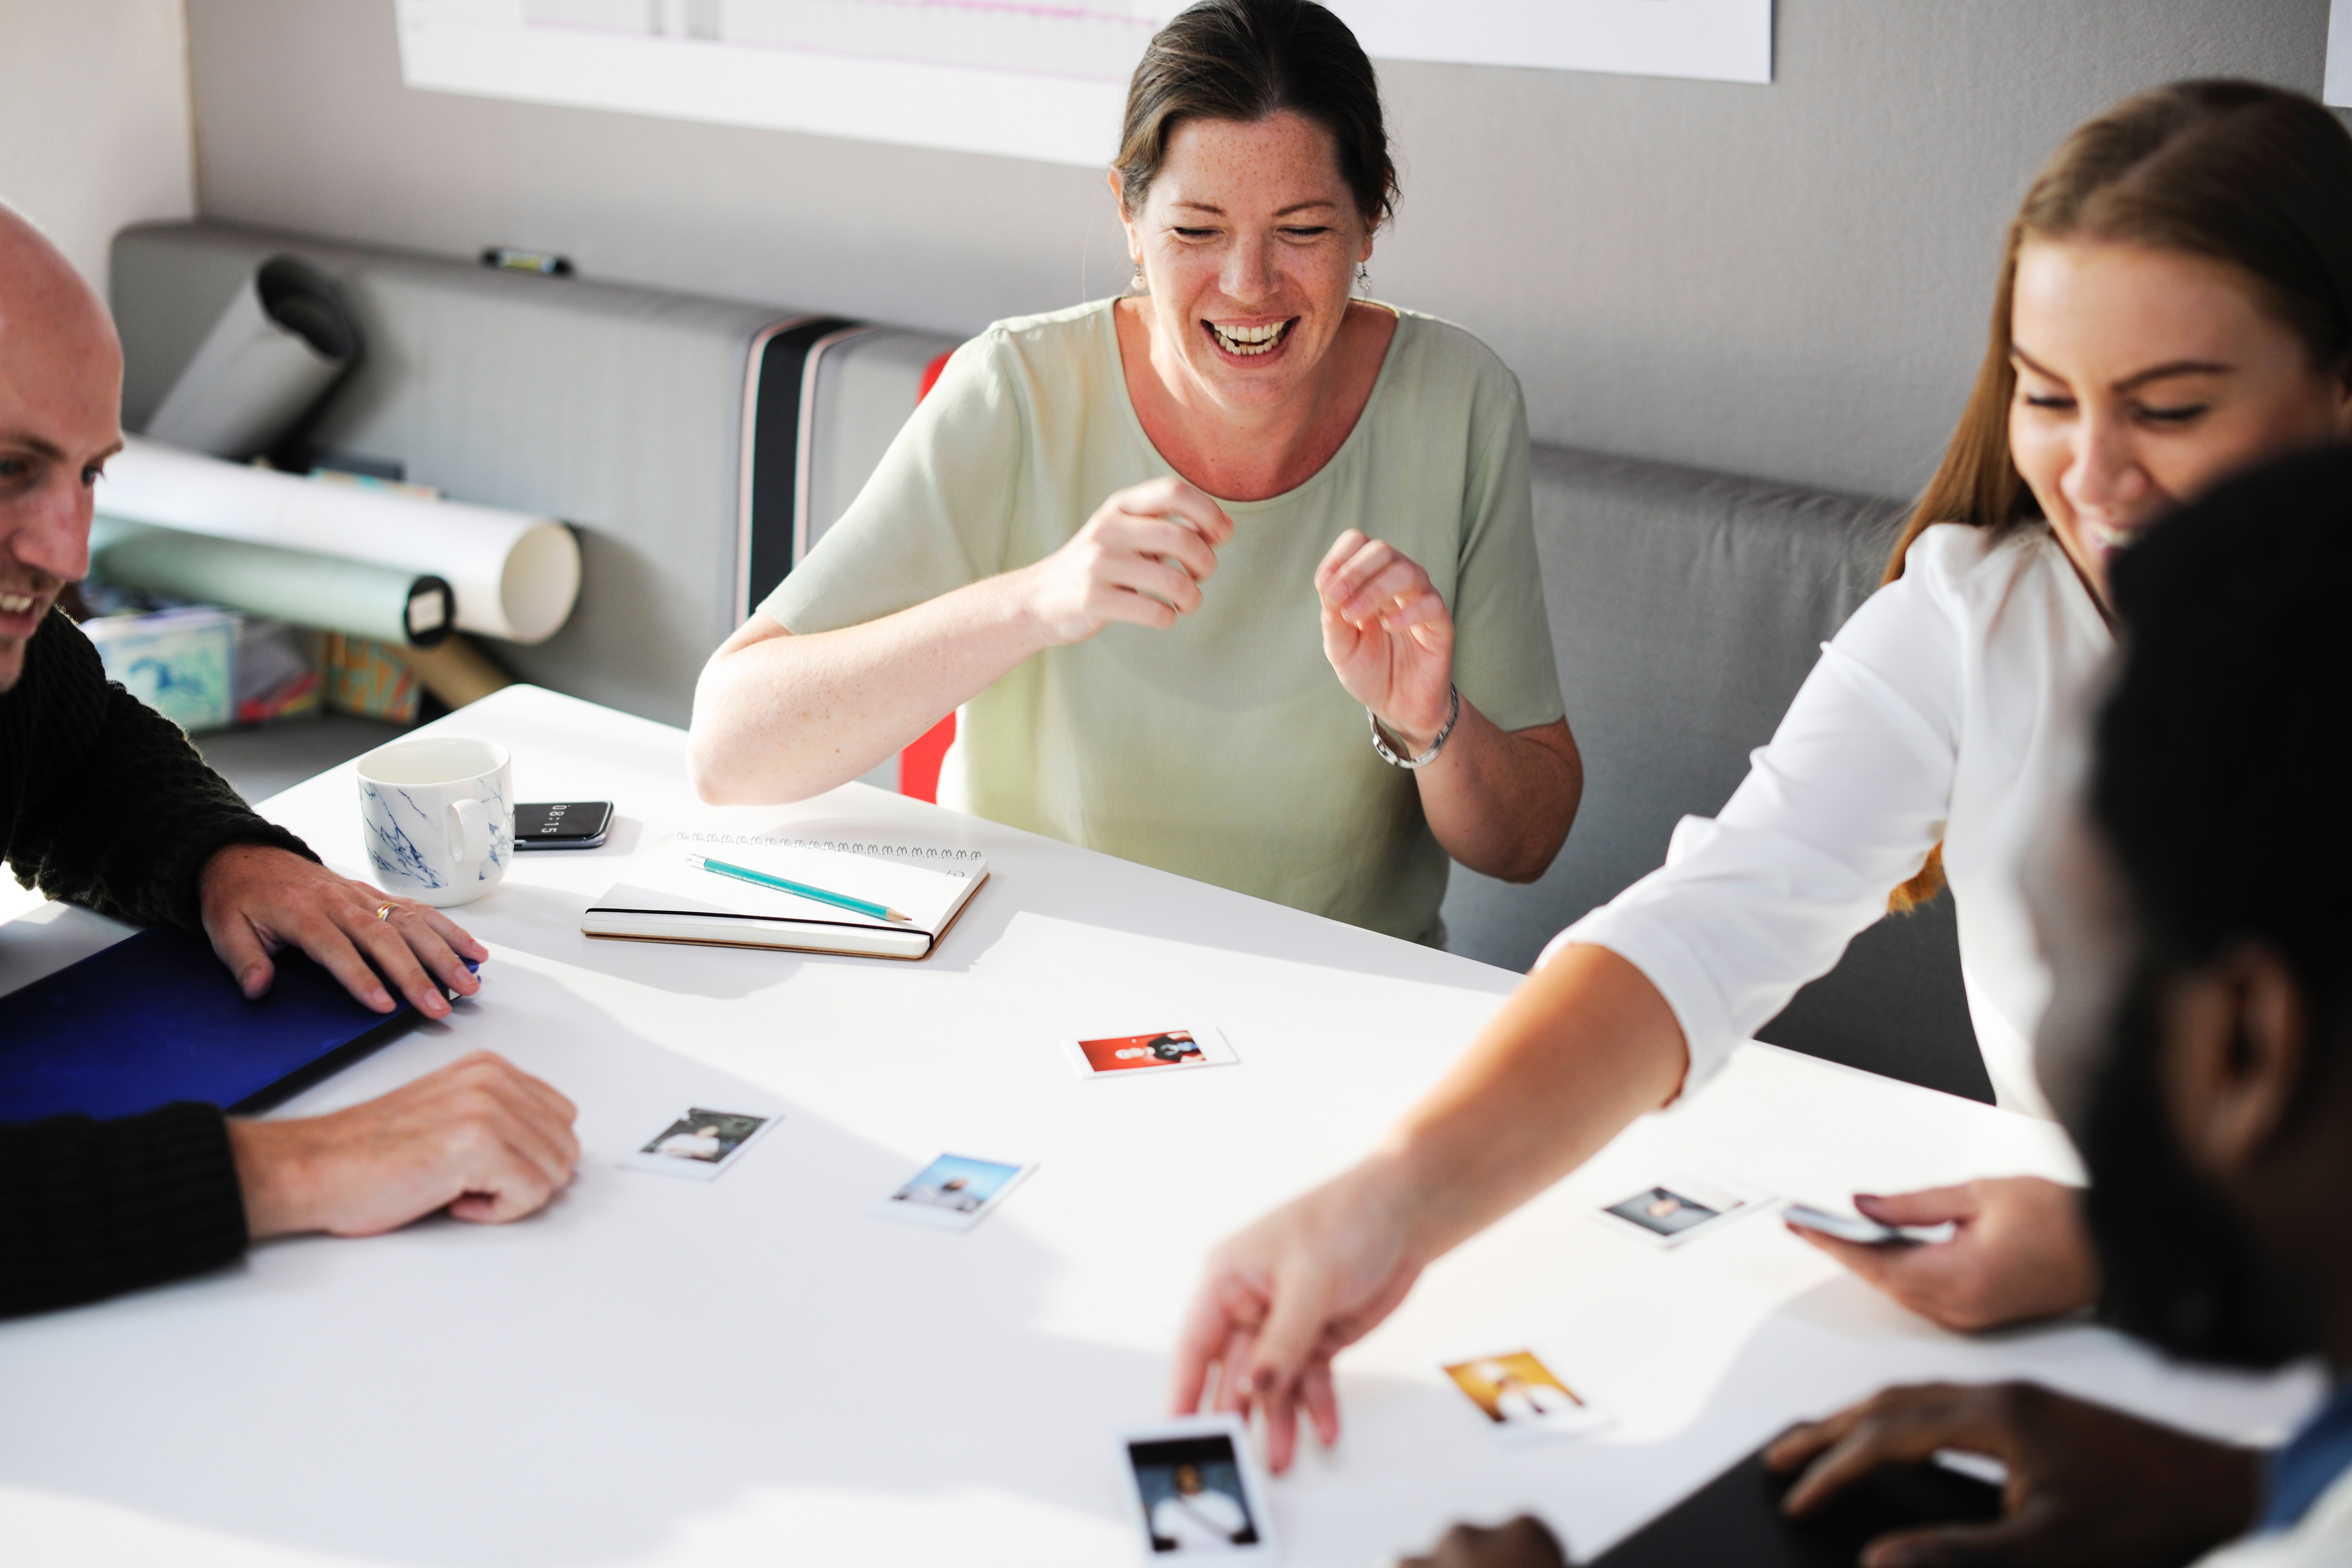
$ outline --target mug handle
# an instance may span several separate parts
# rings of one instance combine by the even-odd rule
[[[453,839],[463,846],[458,858],[468,869],[478,865],[491,853],[488,815],[482,802],[472,798],[462,798],[450,802],[449,808],[459,828]]]

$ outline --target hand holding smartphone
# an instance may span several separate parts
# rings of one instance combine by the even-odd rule
[[[1904,1246],[1935,1244],[1949,1240],[1957,1228],[1949,1223],[1929,1226],[1892,1226],[1858,1215],[1839,1214],[1792,1202],[1784,1212],[1784,1217],[1791,1225],[1854,1244],[1869,1246]]]

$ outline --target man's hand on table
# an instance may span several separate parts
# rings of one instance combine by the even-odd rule
[[[249,998],[264,994],[275,975],[269,955],[292,944],[328,970],[362,1004],[379,1012],[391,1012],[395,1005],[383,980],[389,979],[426,1018],[445,1018],[451,1010],[442,989],[470,996],[480,984],[464,962],[487,958],[488,951],[446,916],[422,903],[389,895],[283,849],[257,845],[230,845],[213,855],[201,876],[202,921],[215,950]],[[389,920],[378,920],[377,910],[391,905]]]
[[[572,1178],[580,1150],[572,1127],[576,1107],[554,1089],[490,1053],[478,1052],[375,1100],[329,1115],[288,1121],[231,1121],[227,1126],[253,1238],[313,1231],[354,1237],[379,1234],[445,1208],[457,1220],[502,1224],[539,1210]]]
[[[1402,1559],[1397,1568],[1565,1568],[1566,1558],[1555,1536],[1541,1521],[1531,1515],[1521,1515],[1497,1527],[1455,1524],[1427,1554]]]
[[[1949,1223],[1957,1227],[1951,1240],[1925,1246],[1870,1246],[1843,1241],[1791,1224],[1790,1228],[1908,1309],[1949,1330],[1974,1331],[2073,1312],[2094,1305],[2100,1286],[2096,1263],[2082,1212],[2080,1189],[2036,1177],[2006,1177],[1895,1196],[1856,1195],[1856,1207],[1869,1218],[1889,1226],[1927,1226]]]
[[[1268,1467],[1278,1475],[1288,1468],[1297,1447],[1298,1413],[1304,1409],[1326,1447],[1338,1440],[1339,1420],[1331,1371],[1332,1357],[1381,1322],[1403,1298],[1423,1268],[1381,1164],[1373,1160],[1286,1205],[1222,1244],[1213,1254],[1181,1332],[1172,1378],[1172,1405],[1177,1414],[1192,1414],[1211,1395],[1209,1409],[1246,1413],[1256,1404],[1265,1409]]]
[[[1782,1473],[1811,1466],[1782,1502],[1787,1512],[1800,1518],[1826,1504],[1839,1489],[1884,1466],[1924,1461],[1944,1448],[1990,1456],[2007,1467],[2004,1515],[1996,1522],[1909,1529],[1878,1538],[1864,1552],[1864,1568],[1952,1568],[1979,1564],[2181,1564],[2249,1529],[2258,1495],[2260,1457],[2255,1451],[2214,1443],[2026,1384],[1969,1386],[1941,1384],[1889,1389],[1822,1422],[1799,1426],[1766,1449],[1766,1465]]]

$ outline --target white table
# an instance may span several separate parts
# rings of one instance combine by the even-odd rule
[[[1170,1344],[1203,1251],[1221,1235],[1347,1163],[1435,1078],[1513,984],[1514,975],[853,784],[802,807],[720,814],[692,805],[679,731],[531,689],[511,689],[436,726],[509,745],[521,799],[615,798],[621,817],[604,851],[522,856],[500,889],[459,914],[494,951],[481,996],[285,1108],[298,1114],[367,1099],[478,1046],[497,1049],[576,1099],[585,1154],[577,1184],[544,1215],[509,1228],[429,1221],[386,1238],[274,1243],[213,1276],[0,1330],[0,1554],[28,1563],[533,1565],[732,1563],[1102,1564],[1131,1556],[1108,1432],[1161,1411]],[[1904,1314],[1764,1218],[1669,1253],[1612,1237],[1580,1213],[1694,1164],[1815,1200],[2000,1171],[2071,1172],[2053,1129],[1987,1108],[1755,1045],[1686,1107],[1638,1123],[1581,1173],[1433,1268],[1399,1315],[1341,1360],[1344,1439],[1276,1485],[1273,1505],[1293,1563],[1368,1565],[1433,1540],[1449,1520],[1535,1508],[1589,1556],[1796,1417],[1902,1378],[2028,1376],[2221,1434],[2280,1432],[2313,1396],[2312,1381],[2181,1373],[2105,1332],[2080,1326],[1965,1342]],[[631,855],[678,826],[747,831],[820,819],[832,827],[984,847],[995,874],[935,957],[921,965],[588,941],[576,915]],[[1622,1419],[1598,1436],[1506,1450],[1436,1372],[1439,1362],[1530,1346]],[[866,1209],[941,1149],[1044,1163],[1000,1212],[964,1236],[876,1222]],[[1229,1032],[1243,1065],[1162,1080],[1082,1082],[1057,1048],[1064,1037],[1207,1021]],[[708,1185],[616,1169],[614,1159],[687,1105],[784,1111],[782,1128]],[[0,990],[11,989],[121,934],[88,912],[46,905],[0,928]],[[267,808],[342,869],[364,875],[349,766],[281,794]]]

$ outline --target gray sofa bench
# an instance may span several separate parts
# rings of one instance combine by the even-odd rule
[[[1525,970],[1553,934],[1662,862],[1674,825],[1684,815],[1713,815],[1746,773],[1749,751],[1766,742],[1825,641],[1877,584],[1903,510],[1898,503],[1806,490],[1731,476],[1538,445],[1532,457],[1537,542],[1567,713],[1586,763],[1586,788],[1579,816],[1560,856],[1538,882],[1513,887],[1455,867],[1444,912],[1454,951],[1507,968]],[[1991,1098],[1961,991],[1952,901],[1948,894],[1911,915],[1884,920],[1856,940],[1834,971],[1807,987],[1760,1035],[1775,1044],[1977,1099]]]

